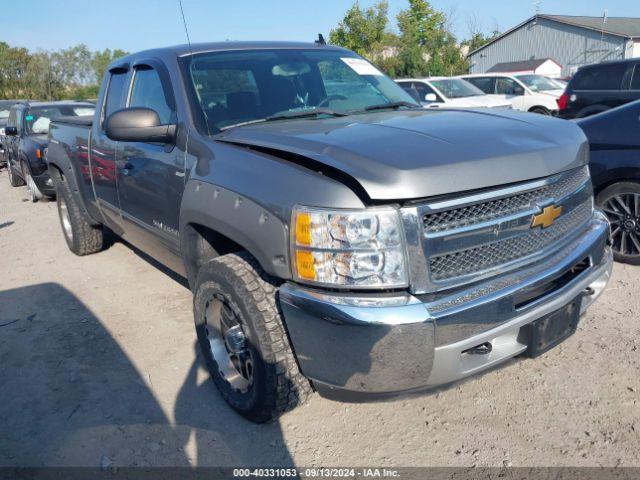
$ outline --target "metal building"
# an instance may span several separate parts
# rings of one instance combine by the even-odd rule
[[[507,31],[492,41],[468,55],[471,73],[485,73],[497,64],[542,59],[552,59],[562,66],[562,76],[570,76],[581,66],[605,61],[635,57],[640,57],[640,18],[567,16],[538,14]]]

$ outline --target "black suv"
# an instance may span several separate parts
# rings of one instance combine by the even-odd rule
[[[640,99],[640,57],[628,60],[605,62],[580,68],[568,84],[564,94],[558,99],[559,117],[567,119],[582,118],[614,108],[635,100]]]
[[[93,115],[95,105],[88,102],[66,101],[59,102],[20,102],[13,105],[10,109],[6,128],[4,145],[10,184],[15,187],[27,184],[31,201],[36,201],[44,196],[52,197],[56,194],[47,170],[47,166],[44,157],[44,150],[47,146],[49,125],[52,118],[64,116],[78,116]]]

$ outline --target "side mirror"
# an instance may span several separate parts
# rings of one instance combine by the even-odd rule
[[[105,132],[108,138],[115,141],[155,143],[170,143],[174,142],[176,134],[176,125],[169,124],[165,125],[161,124],[158,114],[153,109],[138,107],[132,107],[115,111],[106,119],[105,126]]]
[[[437,97],[435,93],[429,93],[425,95],[425,101],[430,102],[435,102],[437,101]]]
[[[517,96],[521,96],[525,95],[525,91],[523,87],[519,86],[516,86],[514,89],[513,94]]]
[[[17,129],[17,127],[13,126],[8,126],[4,128],[5,132],[5,135],[8,136],[15,136],[18,134]]]

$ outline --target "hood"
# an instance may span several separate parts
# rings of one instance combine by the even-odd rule
[[[588,145],[580,128],[570,122],[550,117],[506,110],[493,111],[441,110],[389,111],[325,119],[302,119],[260,123],[230,129],[216,136],[216,140],[249,147],[261,147],[276,151],[289,152],[329,166],[357,180],[371,200],[407,200],[479,189],[544,177],[582,165],[587,161]]]

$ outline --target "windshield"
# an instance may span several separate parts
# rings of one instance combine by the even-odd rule
[[[63,116],[84,116],[93,115],[94,111],[94,107],[89,105],[58,105],[49,107],[35,107],[30,109],[25,116],[25,125],[27,134],[48,134],[50,121],[56,117]]]
[[[554,82],[550,79],[546,77],[539,75],[519,75],[515,77],[526,85],[530,90],[534,91],[542,91],[557,90],[561,88]]]
[[[430,83],[442,93],[446,97],[451,99],[469,97],[473,96],[486,95],[483,91],[465,80],[461,79],[443,79],[439,80],[431,80]]]
[[[218,52],[204,53],[185,58],[186,72],[195,92],[203,123],[209,134],[216,134],[222,129],[249,122],[261,121],[271,117],[310,113],[317,109],[319,115],[346,114],[363,111],[369,107],[403,102],[418,106],[414,100],[393,81],[368,62],[350,52],[321,49],[315,50],[297,50],[275,49],[269,50]],[[312,118],[307,115],[298,118]]]

